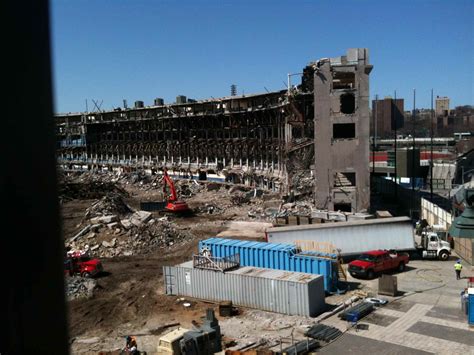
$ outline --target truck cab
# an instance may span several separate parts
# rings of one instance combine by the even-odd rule
[[[415,237],[415,242],[416,246],[421,252],[423,258],[427,258],[444,260],[448,260],[451,253],[451,247],[449,242],[442,239],[443,232],[425,231]]]

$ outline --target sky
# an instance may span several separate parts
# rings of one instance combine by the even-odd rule
[[[287,73],[300,73],[307,64],[320,58],[343,56],[348,48],[364,47],[370,50],[370,61],[374,68],[370,76],[370,97],[393,96],[396,89],[397,98],[405,98],[405,111],[413,108],[413,89],[416,89],[416,108],[429,108],[431,88],[435,95],[451,97],[451,106],[474,105],[474,0],[409,0],[387,1],[355,0],[351,1],[209,0],[149,1],[143,0],[50,0],[55,112],[81,112],[94,107],[92,99],[101,104],[101,109],[109,110],[123,105],[123,99],[127,100],[129,108],[138,99],[151,106],[155,97],[164,98],[166,103],[173,103],[180,94],[196,100],[229,96],[231,84],[235,84],[239,95],[286,89]],[[298,76],[292,76],[293,84],[298,84]]]

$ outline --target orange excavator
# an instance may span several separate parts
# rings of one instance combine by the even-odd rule
[[[191,212],[189,207],[185,201],[178,200],[173,180],[169,176],[166,169],[164,169],[163,174],[163,180],[164,184],[163,191],[166,197],[167,192],[166,189],[167,185],[170,190],[170,194],[168,197],[167,204],[164,209],[169,212],[177,213],[181,213],[183,214]]]

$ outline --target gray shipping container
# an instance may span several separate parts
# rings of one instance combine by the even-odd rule
[[[273,243],[294,243],[298,241],[307,241],[319,243],[326,242],[333,244],[339,250],[341,255],[356,255],[366,251],[379,249],[408,250],[415,250],[414,235],[414,230],[411,219],[407,217],[394,217],[366,220],[362,221],[340,222],[295,226],[270,228],[266,230],[267,236],[267,241]]]
[[[177,295],[212,301],[232,301],[235,305],[291,315],[310,316],[317,316],[325,310],[325,295],[323,279],[323,275],[318,275],[252,267],[242,267],[237,270],[226,272],[213,271],[193,268],[192,261],[175,266],[167,266],[163,267],[166,295]]]

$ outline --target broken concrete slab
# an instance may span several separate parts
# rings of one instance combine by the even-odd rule
[[[132,228],[133,224],[130,219],[123,219],[120,221],[123,227],[128,230],[128,229]]]
[[[113,229],[117,227],[119,227],[119,223],[117,222],[113,222],[108,224],[107,225],[107,226],[109,229]]]
[[[137,211],[133,214],[133,218],[137,218],[138,219],[144,223],[145,223],[152,218],[152,213],[147,211]]]

